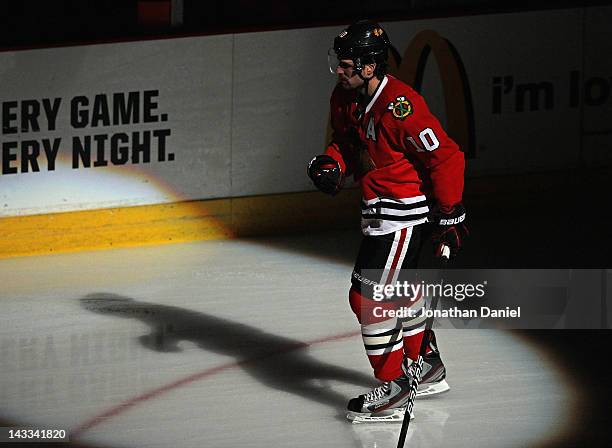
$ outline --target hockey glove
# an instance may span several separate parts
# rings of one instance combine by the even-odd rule
[[[313,158],[308,165],[308,175],[319,190],[326,194],[335,195],[340,191],[344,183],[344,174],[341,170],[339,163],[329,155],[323,154]]]
[[[468,227],[465,224],[466,212],[463,205],[460,203],[448,210],[435,210],[428,219],[433,222],[435,226],[432,237],[435,249],[435,253],[436,257],[442,257],[442,251],[446,245],[450,250],[450,259],[454,258],[462,247],[464,241],[469,235]]]

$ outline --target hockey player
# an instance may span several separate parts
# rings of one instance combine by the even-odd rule
[[[424,318],[401,319],[389,318],[379,310],[397,308],[397,300],[374,300],[374,286],[397,282],[401,273],[416,269],[422,238],[424,222],[434,222],[433,240],[439,257],[444,246],[450,247],[450,257],[455,257],[468,233],[465,224],[465,210],[462,204],[464,157],[457,144],[449,137],[429,110],[423,98],[407,84],[387,74],[387,61],[390,44],[387,34],[380,25],[371,21],[358,21],[341,32],[335,39],[330,53],[330,70],[337,75],[338,81],[330,100],[333,137],[324,154],[314,157],[308,165],[308,174],[317,188],[333,196],[341,190],[345,176],[353,175],[362,188],[361,225],[364,235],[352,275],[349,302],[361,325],[364,346],[375,375],[383,383],[371,391],[350,400],[348,406],[350,419],[386,420],[390,412],[402,412],[406,404],[413,375],[410,364],[417,358],[422,337],[429,338],[418,396],[437,394],[448,390],[445,367],[441,359],[433,331],[424,332]],[[424,303],[423,297],[410,303],[415,310]]]

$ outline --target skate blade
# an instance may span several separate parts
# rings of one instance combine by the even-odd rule
[[[446,392],[451,389],[445,379],[441,381],[436,383],[428,384],[423,384],[419,385],[419,389],[417,391],[416,398],[422,398],[431,396]]]
[[[351,421],[353,424],[366,423],[394,423],[403,421],[405,412],[405,408],[400,409],[390,409],[370,414],[366,413],[359,413],[351,411],[347,413],[347,419]],[[410,420],[414,419],[414,413],[411,413]]]

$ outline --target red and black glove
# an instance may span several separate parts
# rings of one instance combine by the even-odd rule
[[[341,169],[339,163],[329,155],[323,154],[313,158],[308,165],[308,175],[319,190],[326,194],[335,195],[340,191],[344,183],[344,174]]]
[[[433,222],[435,227],[432,235],[432,239],[434,243],[436,257],[442,257],[444,246],[447,246],[450,250],[450,258],[454,258],[462,247],[464,240],[469,236],[469,232],[465,223],[466,213],[464,206],[460,203],[452,207],[444,209],[439,208],[433,211],[428,220]]]

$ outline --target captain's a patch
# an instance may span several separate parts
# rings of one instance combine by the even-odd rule
[[[395,119],[403,120],[407,117],[413,113],[413,107],[410,101],[404,96],[398,96],[395,101],[388,104],[388,108],[392,113]]]

